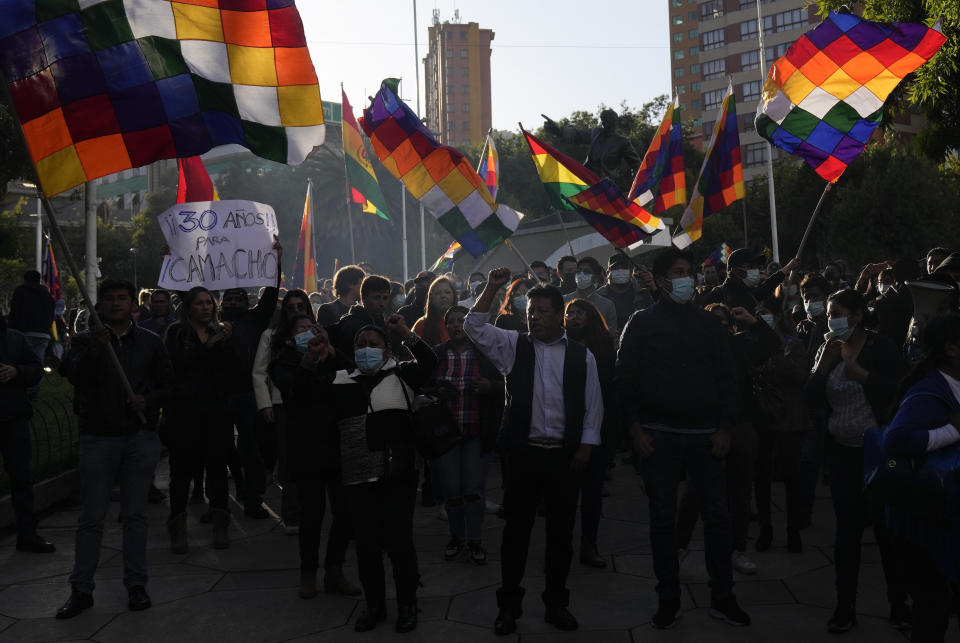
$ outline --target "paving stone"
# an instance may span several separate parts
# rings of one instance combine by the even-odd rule
[[[734,590],[738,603],[743,607],[759,605],[796,604],[796,599],[781,580],[741,580],[736,582]],[[711,595],[709,585],[705,583],[691,583],[688,587],[698,607],[709,607]]]
[[[435,643],[439,641],[455,641],[459,643],[490,643],[493,636],[491,628],[484,628],[447,621],[421,621],[415,631],[401,635],[404,643]],[[359,634],[354,631],[352,623],[347,626],[291,640],[287,643],[357,643],[361,640],[365,641],[380,640],[396,640],[398,635],[394,633],[392,620],[389,620],[370,633]],[[517,643],[518,635],[504,637],[498,637],[496,641],[506,643]]]
[[[42,618],[18,620],[14,625],[0,632],[0,643],[45,643],[51,641],[80,640],[88,640],[116,615],[103,612],[96,612],[91,609],[72,619],[66,620],[57,620],[48,616]]]
[[[785,584],[801,603],[832,609],[836,606],[835,580],[833,565],[785,579]],[[857,603],[857,612],[885,619],[889,616],[889,604],[886,598],[887,586],[881,565],[877,563],[862,563],[859,577]]]

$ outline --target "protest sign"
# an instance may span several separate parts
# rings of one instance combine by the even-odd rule
[[[157,217],[171,254],[165,256],[160,272],[159,287],[183,292],[195,286],[203,286],[211,290],[221,290],[238,287],[277,286],[278,262],[276,252],[272,247],[278,231],[275,212],[270,206],[250,201],[234,200],[177,203]]]

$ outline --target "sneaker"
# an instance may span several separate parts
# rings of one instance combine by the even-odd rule
[[[651,623],[655,629],[668,629],[674,626],[682,614],[680,599],[660,599],[658,605],[658,609],[652,618]]]
[[[711,617],[722,620],[731,625],[740,626],[748,626],[751,622],[750,616],[741,609],[733,595],[720,599],[711,599],[711,605],[709,613]]]
[[[487,553],[479,541],[468,541],[467,546],[468,554],[470,562],[477,566],[485,565],[487,561]]]
[[[854,605],[849,603],[838,604],[833,614],[829,620],[827,626],[828,631],[832,633],[843,633],[851,630],[856,624],[856,614]]]
[[[752,575],[757,573],[757,564],[749,558],[743,551],[734,551],[732,555],[732,565],[735,570],[746,575]]]
[[[456,560],[462,553],[465,545],[458,539],[454,537],[446,544],[444,551],[444,556],[445,560],[450,561]]]
[[[905,602],[891,604],[891,609],[889,618],[889,622],[892,627],[897,630],[902,631],[910,630],[912,627],[912,613],[910,608]]]

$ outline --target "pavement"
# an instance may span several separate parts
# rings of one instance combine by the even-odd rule
[[[812,526],[803,532],[804,552],[792,555],[785,550],[785,518],[779,508],[774,518],[775,537],[772,551],[750,554],[760,568],[754,576],[737,575],[736,596],[754,620],[750,628],[733,627],[708,617],[709,593],[699,532],[681,569],[684,614],[676,626],[668,631],[653,630],[649,622],[657,603],[649,543],[647,502],[639,478],[628,465],[613,469],[600,530],[600,550],[609,565],[600,571],[580,565],[576,553],[569,582],[572,612],[580,622],[580,631],[563,634],[544,622],[539,595],[543,588],[542,560],[544,549],[542,519],[535,527],[526,579],[527,597],[516,634],[497,640],[491,628],[496,615],[495,591],[499,583],[499,548],[502,523],[495,515],[486,517],[484,535],[490,562],[477,568],[466,561],[444,562],[442,550],[448,538],[447,524],[438,518],[437,508],[416,507],[415,530],[423,586],[419,593],[420,627],[404,636],[393,632],[396,604],[388,604],[389,622],[366,634],[354,633],[352,623],[363,607],[359,599],[321,594],[311,600],[298,599],[299,565],[296,537],[287,536],[277,519],[253,520],[245,517],[239,505],[233,504],[232,548],[220,551],[211,548],[211,527],[197,522],[206,505],[191,505],[189,523],[190,553],[183,555],[170,554],[164,526],[168,504],[150,506],[149,550],[151,610],[128,612],[122,579],[121,528],[114,519],[106,523],[94,607],[73,619],[58,622],[52,616],[69,595],[67,579],[72,568],[77,506],[48,515],[41,523],[41,535],[57,544],[57,553],[44,555],[15,552],[13,537],[0,541],[0,642],[95,641],[103,643],[220,641],[234,643],[278,641],[433,641],[598,641],[799,642],[836,640],[824,627],[834,605],[832,556],[833,518],[826,488],[820,487]],[[864,541],[857,628],[842,637],[843,641],[902,642],[909,638],[888,626],[884,582],[876,543],[868,533]],[[501,497],[499,470],[491,465],[488,494],[495,501]],[[345,574],[357,583],[355,556],[351,545]],[[272,487],[265,502],[273,509],[279,508],[279,489]],[[158,471],[158,487],[166,488],[165,460]],[[782,488],[776,488],[774,500],[782,508]],[[393,594],[388,570],[388,599]],[[114,502],[111,517],[120,509]]]

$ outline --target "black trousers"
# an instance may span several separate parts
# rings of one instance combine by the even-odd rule
[[[545,569],[545,591],[542,597],[547,608],[566,607],[569,603],[569,591],[566,587],[573,551],[572,540],[582,475],[569,471],[573,453],[565,448],[548,449],[532,448],[508,453],[506,457],[506,479],[503,502],[505,523],[501,548],[501,567],[502,585],[497,594],[498,605],[519,608],[524,591],[521,585],[527,561],[530,537],[541,499],[544,505],[546,536]]]
[[[803,484],[800,474],[800,455],[807,434],[802,431],[787,432],[759,431],[758,436],[758,451],[756,467],[755,495],[760,526],[771,526],[771,491],[775,470],[779,471],[785,488],[786,500],[787,528],[788,532],[799,530],[805,506]]]
[[[186,511],[190,485],[199,470],[206,472],[206,492],[211,508],[227,510],[228,504],[227,466],[232,444],[232,425],[229,419],[222,417],[180,424],[172,428],[169,444],[170,486],[170,496],[171,516]]]
[[[383,557],[384,552],[391,558],[397,597],[399,606],[415,604],[419,575],[416,551],[413,540],[413,517],[417,491],[418,474],[414,472],[408,476],[392,479],[346,486],[346,495],[353,520],[360,581],[369,607],[380,608],[386,604]]]
[[[897,555],[906,563],[907,573],[907,586],[913,602],[911,642],[916,643],[942,643],[948,628],[950,614],[953,609],[960,607],[956,590],[937,568],[935,563],[925,549],[901,538],[896,538],[895,545]]]
[[[344,564],[346,551],[352,532],[351,517],[344,489],[338,471],[322,477],[299,478],[295,481],[300,508],[299,547],[300,551],[301,571],[316,571],[319,566],[319,549],[321,541],[321,530],[328,497],[331,511],[331,520],[324,564],[325,568],[340,567]]]

